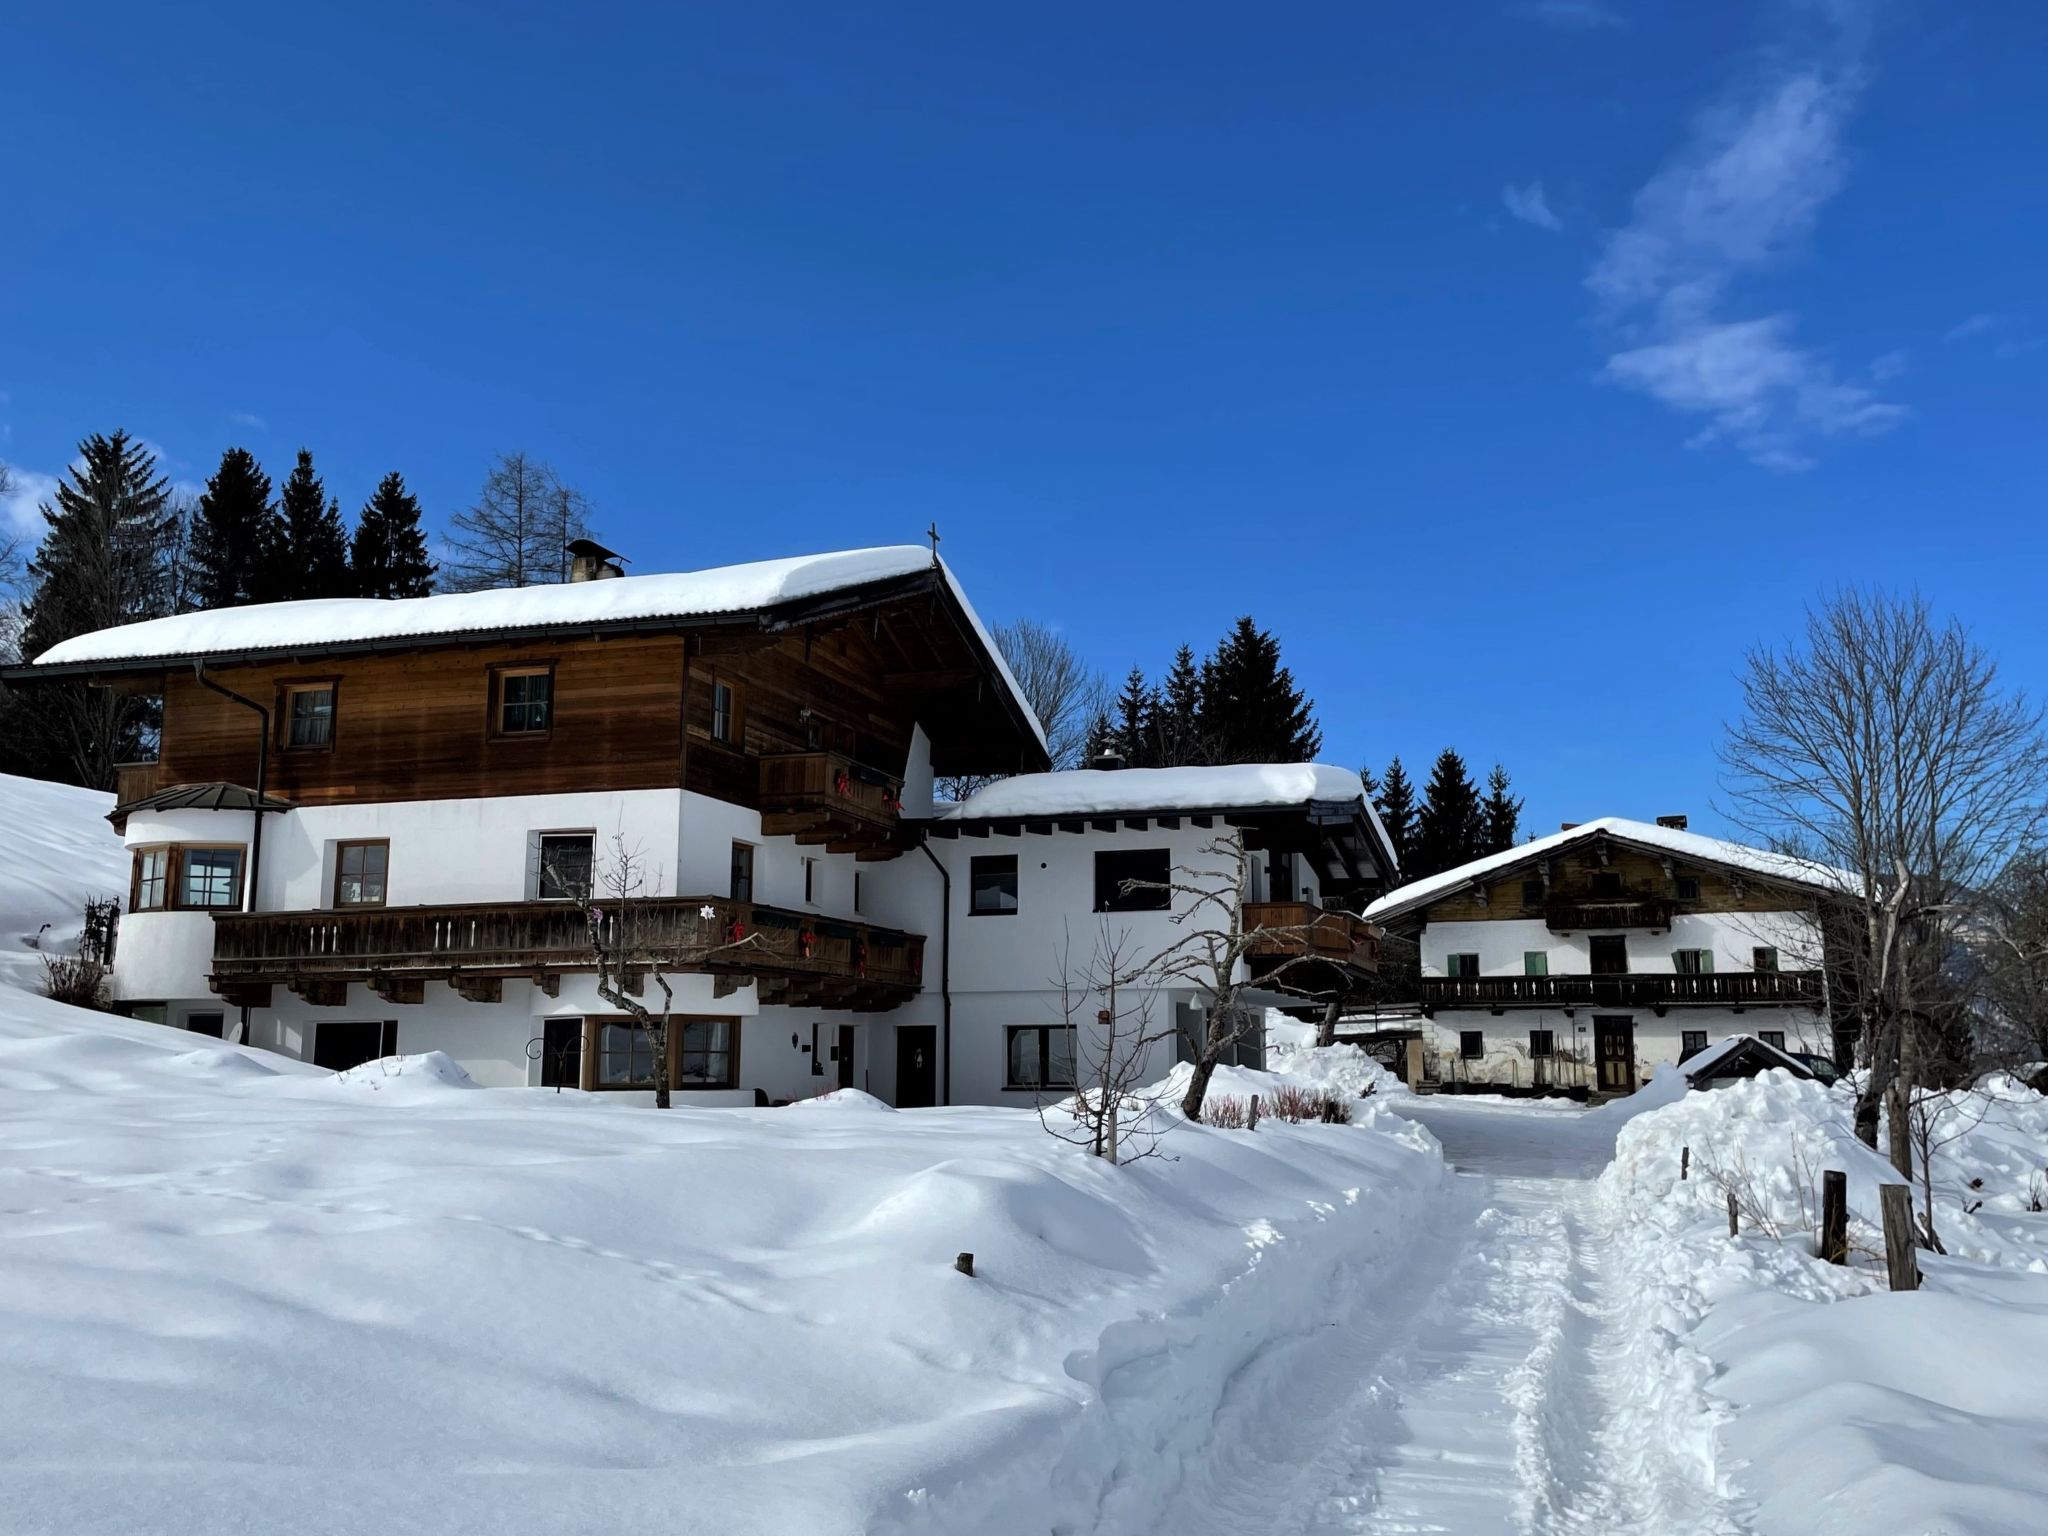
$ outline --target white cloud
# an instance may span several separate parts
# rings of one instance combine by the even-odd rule
[[[2004,316],[1991,313],[1975,313],[1950,328],[1944,335],[1944,342],[1952,343],[1986,334],[2004,325]]]
[[[1627,29],[1629,23],[1619,12],[1597,0],[1530,0],[1514,7],[1515,12],[1559,30],[1584,32]]]
[[[1562,222],[1549,205],[1542,184],[1539,179],[1524,187],[1507,186],[1502,189],[1501,198],[1508,212],[1516,219],[1553,232],[1563,229]]]
[[[1635,196],[1629,222],[1612,233],[1586,281],[1619,342],[1602,375],[1682,413],[1707,418],[1692,445],[1727,442],[1764,466],[1785,471],[1810,466],[1815,439],[1886,432],[1905,418],[1905,407],[1881,401],[1866,384],[1844,381],[1824,355],[1793,341],[1794,317],[1782,313],[1749,319],[1730,316],[1730,292],[1742,277],[1778,264],[1800,247],[1846,176],[1842,134],[1860,93],[1860,73],[1842,58],[1793,62],[1781,51],[1771,67],[1698,115],[1684,143]],[[1898,376],[1904,357],[1895,354],[1869,370],[1872,383]],[[1852,6],[1835,9],[1846,46],[1857,19]]]
[[[1910,364],[1910,353],[1903,349],[1897,349],[1880,355],[1871,362],[1867,371],[1872,381],[1882,383],[1903,375],[1908,371]]]
[[[231,423],[251,430],[260,431],[267,430],[267,421],[261,416],[255,413],[241,410],[233,410],[228,413],[228,418]]]
[[[43,527],[39,509],[41,503],[53,497],[58,484],[57,477],[9,465],[9,490],[5,496],[0,496],[0,539],[10,535],[38,535]]]

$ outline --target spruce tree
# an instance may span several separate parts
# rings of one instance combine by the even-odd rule
[[[1123,759],[1126,767],[1154,766],[1150,735],[1150,729],[1154,696],[1141,667],[1134,665],[1115,701],[1115,716],[1112,735],[1113,748]]]
[[[421,524],[421,509],[416,498],[406,488],[401,475],[396,471],[385,475],[359,515],[350,553],[351,588],[356,595],[377,598],[409,598],[429,595],[433,590],[436,567],[431,560]]]
[[[1098,707],[1091,717],[1084,740],[1081,767],[1094,767],[1100,758],[1115,748],[1115,732],[1106,710]]]
[[[217,609],[270,599],[270,580],[278,567],[277,550],[283,534],[272,500],[272,484],[250,452],[240,447],[227,449],[201,497],[189,531],[186,550],[185,600],[199,609]]]
[[[1183,643],[1178,649],[1156,701],[1154,739],[1159,766],[1177,766],[1207,762],[1201,732],[1201,674],[1191,647]]]
[[[1488,791],[1481,808],[1483,832],[1483,853],[1495,853],[1505,851],[1516,844],[1522,800],[1509,794],[1510,779],[1503,765],[1497,763],[1490,772],[1487,786]]]
[[[275,597],[285,600],[345,596],[350,590],[347,533],[336,502],[328,497],[323,483],[315,472],[311,452],[302,448],[279,496],[279,507],[284,536],[274,586]]]
[[[1460,754],[1446,747],[1436,760],[1417,816],[1415,869],[1410,874],[1415,878],[1436,874],[1460,865],[1484,852],[1485,829],[1479,793]]]
[[[1321,747],[1321,733],[1314,720],[1312,702],[1296,687],[1290,670],[1281,664],[1278,641],[1248,616],[1241,617],[1202,668],[1200,687],[1200,732],[1214,763],[1294,762],[1312,760]]]
[[[1399,757],[1394,756],[1374,792],[1374,804],[1404,878],[1414,878],[1416,872],[1409,867],[1416,854],[1416,806],[1413,786]]]
[[[166,559],[175,531],[169,489],[148,449],[122,431],[88,438],[43,513],[47,529],[28,572],[36,587],[23,613],[22,654],[29,659],[73,636],[166,614],[172,585]],[[115,765],[147,752],[160,716],[156,701],[76,684],[54,684],[11,696],[0,730],[30,773],[102,789],[114,788]]]

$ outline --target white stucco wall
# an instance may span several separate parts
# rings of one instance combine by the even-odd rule
[[[1528,1050],[1531,1030],[1551,1029],[1558,1052],[1571,1048],[1581,1065],[1552,1062],[1543,1081],[1555,1086],[1596,1086],[1594,1014],[1630,1017],[1632,1024],[1639,1087],[1657,1070],[1679,1062],[1684,1031],[1702,1031],[1709,1046],[1734,1035],[1782,1031],[1788,1049],[1828,1054],[1832,1047],[1827,1021],[1818,1010],[1773,1006],[1736,1011],[1730,1008],[1672,1008],[1660,1019],[1650,1009],[1580,1008],[1570,1017],[1560,1009],[1508,1008],[1497,1015],[1486,1009],[1441,1010],[1423,1025],[1425,1043],[1435,1051],[1441,1078],[1526,1087],[1536,1082],[1536,1066]],[[1470,1062],[1460,1056],[1461,1032],[1477,1030],[1483,1034],[1483,1056]]]

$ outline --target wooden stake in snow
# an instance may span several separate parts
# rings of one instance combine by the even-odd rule
[[[1681,1181],[1687,1181],[1689,1174],[1690,1152],[1689,1145],[1681,1148],[1681,1166],[1680,1175]]]
[[[1910,1291],[1918,1289],[1920,1283],[1912,1211],[1910,1186],[1903,1184],[1887,1184],[1879,1187],[1890,1288],[1895,1291]]]
[[[974,1255],[970,1252],[962,1252],[956,1255],[954,1267],[957,1271],[969,1277],[974,1276]]]
[[[1835,1170],[1827,1170],[1823,1172],[1822,1211],[1818,1256],[1826,1262],[1838,1265],[1846,1264],[1848,1252],[1847,1229],[1846,1173]]]
[[[1258,1094],[1250,1097],[1250,1103],[1248,1123],[1248,1129],[1256,1131],[1259,1115],[1260,1100]]]
[[[1736,1193],[1731,1189],[1727,1195],[1727,1202],[1729,1233],[1731,1240],[1739,1235],[1739,1213]]]

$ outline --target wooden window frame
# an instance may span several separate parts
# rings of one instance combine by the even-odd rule
[[[1446,979],[1470,979],[1478,977],[1481,973],[1479,955],[1475,952],[1454,952],[1446,954],[1445,969]],[[1469,958],[1473,963],[1469,970],[1462,968],[1458,962]]]
[[[1074,1089],[1079,1066],[1078,1034],[1074,1026],[1069,1024],[1006,1025],[1004,1033],[1004,1092],[1048,1092]],[[1013,1074],[1013,1038],[1020,1034],[1036,1034],[1040,1082],[1022,1083],[1015,1080]],[[1070,1054],[1070,1070],[1066,1081],[1054,1081],[1050,1069],[1053,1058],[1051,1050],[1052,1037],[1055,1032],[1065,1032],[1073,1037],[1073,1048]]]
[[[1021,910],[1021,862],[1016,854],[987,854],[970,856],[967,887],[968,901],[967,913],[971,916],[1017,916]],[[1011,885],[1010,895],[1017,905],[1007,908],[998,906],[984,907],[977,905],[977,866],[999,865],[1008,862]],[[1000,869],[990,873],[1000,874]]]
[[[1674,877],[1675,900],[1686,902],[1699,902],[1702,898],[1702,890],[1700,876],[1692,874],[1679,874]]]
[[[248,849],[246,844],[226,842],[166,843],[143,845],[133,849],[128,911],[133,914],[178,911],[231,912],[244,910],[248,875]],[[231,851],[238,855],[235,886],[231,902],[225,905],[185,903],[180,895],[187,853]],[[147,907],[139,905],[142,862],[145,856],[154,853],[165,854],[163,901]]]
[[[1529,1051],[1532,1059],[1546,1059],[1556,1056],[1555,1028],[1531,1028]]]
[[[148,913],[175,910],[177,859],[177,844],[140,845],[134,848],[127,911],[131,913]],[[161,882],[161,899],[147,907],[140,904],[144,856],[159,853],[164,854],[164,866]]]
[[[277,686],[277,742],[279,751],[294,754],[333,752],[338,737],[340,676],[279,679]],[[297,694],[322,692],[329,694],[329,729],[327,742],[298,744],[292,741],[292,701]]]
[[[598,870],[596,834],[594,829],[574,828],[536,829],[530,834],[534,877],[532,900],[551,904],[575,902],[575,897],[566,894],[551,896],[544,893],[548,877],[545,843],[550,839],[586,838],[590,845],[590,889],[586,894],[594,897]]]
[[[386,838],[337,840],[335,847],[334,879],[330,894],[332,907],[336,910],[373,910],[388,905],[390,865],[390,840]],[[343,902],[341,895],[344,851],[353,848],[379,847],[385,850],[383,871],[380,883],[380,897],[375,901]]]
[[[1674,974],[1682,975],[1714,975],[1714,952],[1711,947],[1693,946],[1675,949],[1672,953]],[[1687,969],[1684,956],[1696,956],[1692,969]]]
[[[1459,1059],[1463,1061],[1483,1060],[1485,1053],[1484,1030],[1460,1030],[1459,1035]]]
[[[728,674],[713,672],[708,676],[705,739],[726,748],[742,751],[745,741],[745,688],[738,679]],[[731,700],[728,715],[729,735],[718,734],[718,689],[726,688]]]
[[[1678,1060],[1681,1064],[1705,1050],[1707,1046],[1707,1030],[1681,1030],[1680,1052]]]
[[[1757,973],[1778,974],[1781,968],[1781,957],[1779,949],[1775,946],[1763,946],[1759,945],[1752,948],[1752,970]]]
[[[1549,976],[1548,967],[1549,952],[1545,950],[1523,951],[1524,976],[1541,978]]]
[[[675,1014],[668,1019],[667,1042],[671,1087],[674,1092],[703,1092],[738,1091],[741,1077],[741,1018],[724,1015]],[[645,1032],[646,1026],[631,1015],[589,1015],[584,1020],[583,1080],[587,1091],[602,1093],[654,1091],[655,1079],[652,1075],[644,1081],[604,1082],[604,1029],[614,1026]],[[727,1027],[727,1075],[722,1082],[683,1081],[679,1075],[685,1029],[691,1024],[721,1024]]]
[[[1781,1051],[1787,1051],[1786,1032],[1782,1030],[1758,1030],[1757,1037],[1760,1042]]]
[[[820,870],[820,860],[813,856],[805,856],[800,859],[804,878],[803,903],[807,906],[814,906],[818,904],[817,892]]]
[[[550,739],[557,714],[558,692],[556,685],[557,660],[552,658],[541,661],[497,664],[488,668],[487,709],[487,739],[494,741],[544,741]],[[506,678],[545,676],[549,682],[546,726],[538,730],[507,730],[504,726],[502,688]]]
[[[728,900],[753,902],[756,898],[758,882],[758,849],[755,844],[742,839],[732,839],[731,844],[731,855],[729,859]],[[743,896],[735,889],[738,860],[736,856],[741,849],[746,849],[746,871],[747,891]]]
[[[1541,909],[1545,904],[1547,896],[1547,887],[1540,878],[1521,880],[1521,904],[1524,909]]]

